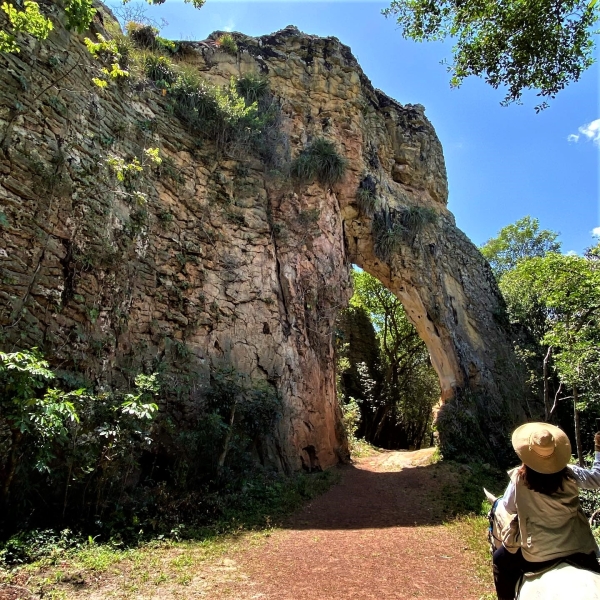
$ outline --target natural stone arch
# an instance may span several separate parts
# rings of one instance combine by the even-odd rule
[[[99,96],[89,76],[96,67],[81,38],[58,23],[42,54],[68,57],[60,72],[31,53],[1,56],[0,86],[7,91],[0,104],[0,171],[0,199],[10,227],[2,229],[0,316],[5,348],[42,347],[53,365],[85,374],[91,381],[122,381],[123,375],[171,356],[199,379],[223,362],[274,387],[282,398],[281,418],[261,450],[261,460],[284,470],[324,468],[348,457],[336,392],[333,335],[337,313],[350,300],[349,264],[359,264],[397,294],[430,350],[446,401],[445,442],[467,451],[473,439],[483,448],[502,449],[509,426],[522,415],[519,400],[509,397],[515,369],[500,296],[488,266],[472,243],[457,229],[447,206],[447,181],[441,145],[421,106],[400,104],[373,88],[349,49],[336,39],[305,35],[293,27],[257,39],[234,33],[240,51],[234,57],[205,42],[181,42],[179,58],[216,85],[229,85],[230,79],[251,73],[265,76],[281,114],[282,161],[275,175],[255,154],[240,159],[217,152],[210,142],[199,144],[194,134],[168,110],[169,97],[151,88],[114,86]],[[144,153],[140,125],[152,124],[152,138],[173,168],[161,177],[148,173],[144,226],[135,228],[140,210],[115,197],[106,164],[107,152],[125,161]],[[358,211],[357,190],[367,174],[376,184],[379,215],[418,206],[436,212],[436,220],[405,240],[387,262],[376,255],[372,218]],[[333,141],[349,165],[343,180],[328,190],[319,184],[295,185],[285,177],[285,168],[310,140],[320,137]],[[172,411],[182,428],[193,422],[202,409],[201,386],[193,384]],[[65,90],[85,90],[86,94],[69,94],[68,107],[51,95],[47,83],[59,77]],[[31,72],[28,93],[13,73]],[[18,98],[24,107],[15,112],[13,99]]]

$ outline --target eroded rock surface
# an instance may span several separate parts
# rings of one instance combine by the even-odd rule
[[[501,324],[502,304],[487,263],[456,225],[447,207],[447,181],[441,145],[420,104],[403,106],[373,88],[348,48],[336,39],[309,36],[292,27],[257,39],[235,34],[239,49],[234,57],[206,43],[182,42],[178,57],[217,85],[251,72],[264,75],[281,110],[281,161],[274,167],[241,152],[218,152],[214,145],[191,134],[169,108],[169,97],[150,84],[112,84],[102,92],[90,82],[98,69],[79,37],[61,26],[61,12],[54,6],[55,29],[45,43],[30,42],[21,54],[0,56],[0,200],[2,205],[0,311],[3,349],[40,346],[58,369],[84,374],[89,380],[117,382],[168,363],[174,376],[169,406],[175,420],[189,421],[202,405],[202,384],[213,366],[229,365],[278,389],[284,409],[272,438],[260,457],[285,469],[326,467],[348,456],[336,398],[332,334],[337,314],[350,298],[349,267],[354,262],[375,276],[398,295],[430,351],[446,400],[465,388],[476,391],[478,400],[469,410],[484,435],[500,442],[509,412],[516,414],[501,388],[502,376],[512,365],[512,350]],[[349,164],[344,180],[329,190],[318,184],[295,186],[286,175],[290,160],[317,136],[333,140]],[[359,210],[356,191],[367,176],[375,184],[379,215],[393,220],[411,207],[423,207],[436,216],[407,234],[388,260],[376,248],[373,219]],[[160,147],[162,167],[146,165],[139,185],[148,198],[143,207],[124,198],[107,162],[110,157],[130,161],[149,147]]]

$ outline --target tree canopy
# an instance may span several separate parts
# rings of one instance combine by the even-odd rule
[[[379,348],[379,360],[373,369],[373,364],[349,364],[346,368],[353,371],[359,381],[360,394],[359,401],[362,422],[358,431],[370,442],[389,448],[412,446],[420,447],[431,427],[432,419],[432,408],[439,399],[440,393],[438,377],[431,365],[427,348],[408,319],[400,301],[375,278],[363,271],[353,271],[352,275],[355,292],[350,302],[350,311],[356,311],[355,322],[363,314],[367,315],[374,327]]]
[[[496,237],[489,239],[480,249],[482,253],[489,263],[497,278],[515,267],[519,261],[526,258],[543,257],[549,252],[559,252],[562,244],[557,241],[559,233],[549,230],[540,230],[538,219],[527,216],[501,229]]]
[[[451,74],[451,85],[458,87],[466,77],[473,75],[481,77],[495,89],[506,85],[506,94],[502,104],[520,101],[525,90],[535,90],[542,98],[552,98],[569,83],[579,80],[582,73],[593,64],[593,27],[598,18],[597,0],[480,0],[466,2],[462,0],[392,0],[390,6],[382,12],[385,16],[396,18],[404,37],[419,41],[440,40],[449,37],[454,39],[453,59],[448,68]],[[535,110],[547,107],[544,100]]]

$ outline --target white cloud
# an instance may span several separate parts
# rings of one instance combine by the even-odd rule
[[[600,118],[583,125],[578,128],[579,133],[577,134],[571,134],[566,138],[570,142],[578,142],[581,136],[579,135],[580,134],[590,140],[595,144],[600,145]]]
[[[596,237],[600,237],[600,226],[598,227],[593,228],[592,233],[592,235]]]
[[[233,30],[235,26],[235,22],[231,19],[229,19],[229,20],[225,26],[223,28],[224,31],[229,32],[233,31]]]
[[[578,256],[578,253],[576,251],[572,250],[569,251],[565,253],[567,254],[565,255],[570,256]]]

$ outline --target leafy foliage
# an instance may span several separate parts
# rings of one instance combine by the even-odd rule
[[[14,34],[23,33],[31,35],[40,40],[45,40],[53,27],[52,22],[41,14],[39,4],[32,0],[25,0],[23,4],[23,10],[18,10],[12,3],[4,2],[1,7],[7,15],[13,34],[6,31],[0,31],[0,52],[19,52],[20,48]],[[91,0],[67,0],[65,7],[65,12],[67,16],[67,27],[81,33],[87,30],[96,12]],[[157,45],[166,49],[173,49],[174,43],[155,36],[155,41]],[[187,3],[191,2],[195,8],[201,8],[206,0],[183,0]],[[151,2],[150,3],[161,4],[166,0]],[[130,0],[124,0],[125,4]]]
[[[559,252],[561,245],[557,240],[559,234],[550,230],[540,230],[538,219],[526,216],[514,223],[502,228],[496,237],[489,239],[480,249],[482,253],[489,263],[496,276],[500,277],[505,273],[515,268],[519,260],[536,257],[543,257],[549,252]]]
[[[359,356],[354,347],[341,348],[341,355],[346,361],[341,375],[342,391],[345,396],[344,405],[352,406],[350,397],[354,397],[360,408],[360,425],[357,433],[371,443],[388,448],[420,447],[431,432],[432,420],[432,408],[438,400],[440,392],[438,378],[430,363],[428,351],[415,329],[409,321],[399,300],[376,279],[367,273],[355,270],[352,274],[355,292],[351,300],[349,313],[346,317],[350,324],[362,322],[361,328],[365,327],[360,314],[366,314],[375,329],[378,348],[378,357]],[[357,346],[359,340],[355,337],[348,340],[349,346]],[[352,331],[347,325],[344,331]]]
[[[1,8],[5,12],[14,33],[26,33],[40,40],[45,40],[53,28],[52,22],[41,14],[38,4],[31,0],[25,0],[23,4],[23,10],[18,10],[14,5],[4,1]],[[5,31],[0,31],[0,52],[6,52],[15,53],[20,52],[20,48],[16,41],[16,36]]]
[[[63,517],[67,507],[70,488],[78,488],[80,493],[86,489],[96,490],[96,511],[102,501],[115,502],[106,486],[108,481],[115,483],[127,478],[130,472],[122,467],[135,465],[139,449],[150,442],[148,426],[159,407],[150,400],[158,390],[156,375],[136,377],[136,391],[128,393],[102,392],[96,395],[83,388],[68,392],[49,386],[57,378],[37,349],[13,353],[0,353],[0,424],[8,428],[9,435],[0,436],[0,483],[2,487],[3,519],[19,518],[31,508],[32,492],[45,490],[45,501],[49,505],[55,500],[56,486],[62,487],[66,483],[63,497]],[[79,515],[84,507],[80,506],[74,512]]]
[[[560,247],[555,231],[540,230],[538,220],[526,217],[502,229],[497,237],[487,242],[482,250],[490,260],[506,303],[509,321],[513,327],[515,349],[527,365],[530,373],[529,386],[533,401],[541,402],[545,419],[560,419],[562,426],[574,433],[579,461],[583,461],[583,434],[592,435],[591,415],[586,417],[586,411],[600,403],[600,277],[599,264],[591,248],[584,257],[563,255],[556,252]],[[563,421],[567,414],[560,404],[565,400],[571,400],[575,426]]]
[[[236,42],[231,34],[224,34],[218,38],[217,43],[218,47],[229,54],[235,55],[238,51],[238,47]]]
[[[96,12],[96,9],[92,7],[92,0],[68,0],[65,6],[65,11],[67,15],[67,25],[69,29],[73,29],[80,33],[82,33],[87,30]]]
[[[383,14],[389,17],[395,17],[405,37],[418,41],[440,40],[449,37],[457,39],[453,51],[453,61],[449,66],[452,86],[459,86],[465,78],[472,75],[484,77],[485,81],[495,88],[506,85],[507,91],[503,104],[519,102],[524,91],[530,89],[536,90],[539,96],[552,98],[569,83],[578,81],[581,75],[593,62],[592,28],[598,18],[598,8],[588,0],[511,0],[504,2],[489,0],[474,2],[415,0],[393,0]],[[535,109],[545,108],[548,104],[544,102]]]
[[[309,184],[316,180],[323,185],[329,187],[340,181],[344,176],[347,166],[347,162],[338,152],[334,143],[323,138],[316,138],[299,154],[293,162],[291,168],[291,175],[303,184]]]

